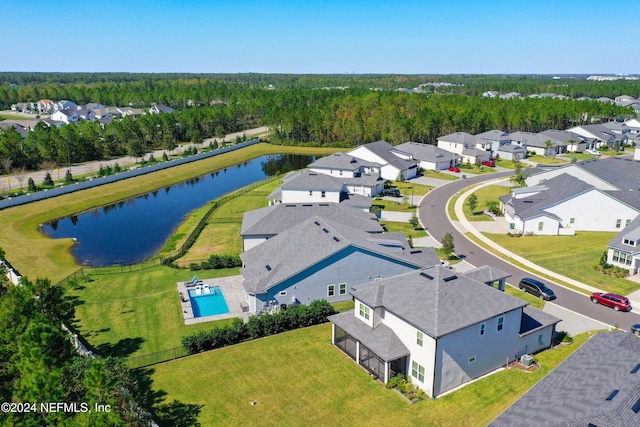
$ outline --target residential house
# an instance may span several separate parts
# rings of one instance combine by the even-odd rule
[[[476,137],[465,132],[456,132],[438,138],[437,146],[442,149],[461,155],[463,163],[477,164],[483,161],[487,161],[491,159],[491,152],[490,152],[478,147],[486,144],[486,141],[481,141],[479,146]]]
[[[384,230],[373,213],[341,204],[333,203],[306,203],[304,204],[278,204],[244,213],[240,234],[243,239],[243,251],[246,251],[294,226],[311,217],[316,216],[340,223],[373,234],[382,233]]]
[[[80,117],[79,116],[77,110],[73,109],[66,109],[62,110],[58,110],[51,114],[50,119],[54,121],[62,122],[66,124],[78,122]]]
[[[493,153],[497,152],[500,146],[507,144],[511,144],[511,140],[508,133],[500,130],[491,130],[475,135],[476,140],[475,147]]]
[[[452,166],[456,166],[462,163],[462,156],[458,154],[445,150],[434,145],[412,142],[407,142],[395,147],[399,151],[405,152],[410,154],[412,159],[419,161],[419,165],[422,169],[429,170],[444,170]]]
[[[629,222],[620,233],[615,236],[608,244],[607,255],[607,263],[611,264],[617,267],[628,270],[630,275],[636,275],[640,270],[640,217],[636,217],[633,221]]]
[[[42,99],[37,102],[37,108],[40,113],[50,113],[54,111],[54,101],[53,101],[49,99]]]
[[[359,146],[347,153],[349,155],[370,162],[380,164],[380,174],[383,179],[388,180],[397,180],[401,175],[407,180],[413,178],[417,175],[417,161],[407,158],[409,156],[400,157],[401,153],[385,141],[377,141]]]
[[[68,100],[61,100],[55,103],[54,102],[53,107],[55,111],[60,111],[69,109],[73,110],[78,108],[78,105]]]
[[[102,119],[107,119],[112,120],[113,118],[113,113],[106,109],[107,108],[104,108],[100,109],[90,109],[93,111],[95,119],[99,120]]]
[[[27,134],[28,136],[29,129],[20,124],[17,123],[13,121],[7,120],[2,120],[4,121],[0,121],[0,128],[4,132],[9,131],[7,130],[12,129],[15,131],[19,134],[21,138],[26,138]]]
[[[606,191],[593,186],[569,174],[560,174],[536,186],[512,190],[511,194],[500,197],[505,220],[510,223],[510,229],[523,234],[550,235],[570,235],[578,231],[619,231],[640,214],[640,192]]]
[[[561,320],[529,306],[527,302],[509,295],[472,277],[466,273],[458,273],[438,265],[352,287],[351,294],[355,302],[355,310],[328,317],[333,325],[331,342],[384,383],[397,374],[406,374],[415,385],[434,398],[474,379],[494,371],[524,354],[534,353],[550,347],[556,324]],[[496,276],[488,279],[503,279],[509,275],[496,269],[491,269]]]
[[[540,132],[539,135],[545,140],[544,143],[546,147],[547,141],[551,142],[553,151],[547,153],[546,155],[560,154],[568,152],[580,152],[589,147],[584,144],[583,139],[580,135],[569,131],[551,129]]]
[[[167,113],[165,114],[173,113],[175,110],[167,106],[160,104],[159,104],[151,106],[148,110],[150,114],[154,114]]]
[[[81,108],[77,108],[76,112],[81,120],[90,121],[95,120],[95,114],[91,109]]]
[[[145,114],[145,111],[141,109],[137,108],[127,107],[118,107],[117,109],[117,113],[124,117],[128,116],[134,118],[134,119],[140,116]]]
[[[495,98],[499,96],[500,94],[500,92],[494,91],[486,91],[481,95],[484,97],[491,98]]]
[[[330,155],[319,158],[308,166],[311,171],[341,178],[350,178],[359,177],[362,173],[380,174],[381,164],[364,160],[341,152],[337,152]]]
[[[640,340],[630,332],[615,331],[597,333],[548,374],[494,420],[489,427],[509,427],[526,424],[539,427],[566,426],[593,426],[604,427],[640,425]]]
[[[507,160],[514,160],[517,156],[517,159],[525,159],[527,156],[527,147],[514,144],[504,144],[499,147],[496,152],[496,157]]]
[[[370,281],[394,276],[440,263],[433,248],[411,249],[402,232],[373,235],[364,231],[317,216],[313,216],[241,254],[243,265],[241,272],[250,312],[256,313],[286,304],[308,303],[317,299],[327,299],[330,303],[351,300],[349,293],[352,287]]]
[[[611,148],[617,142],[621,142],[621,135],[619,135],[602,124],[593,124],[589,125],[582,125],[573,127],[567,130],[593,141],[588,148],[598,148],[604,146]]]
[[[106,108],[103,104],[97,103],[89,103],[85,105],[84,108],[92,110],[103,110]]]
[[[502,99],[523,98],[522,97],[522,95],[520,93],[516,92],[511,92],[504,94],[498,96]]]

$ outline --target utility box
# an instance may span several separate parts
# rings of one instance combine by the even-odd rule
[[[526,354],[525,354],[521,356],[520,363],[525,366],[528,367],[532,366],[534,362],[532,355]]]

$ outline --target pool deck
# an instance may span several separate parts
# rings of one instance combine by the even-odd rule
[[[182,300],[181,306],[185,322],[187,325],[237,317],[246,321],[249,316],[248,312],[243,311],[243,307],[246,303],[245,293],[242,284],[242,275],[210,279],[202,279],[198,281],[198,285],[207,285],[211,287],[217,286],[221,288],[230,312],[223,314],[210,316],[194,317],[188,290],[195,289],[195,285],[190,282],[177,282],[177,288]]]

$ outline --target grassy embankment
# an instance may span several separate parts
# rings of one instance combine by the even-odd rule
[[[7,252],[7,258],[22,274],[32,278],[39,276],[50,278],[54,283],[79,268],[69,251],[73,244],[72,239],[48,239],[37,230],[39,225],[51,220],[82,212],[104,205],[145,193],[251,159],[266,154],[329,154],[337,150],[332,148],[320,148],[277,146],[266,144],[259,144],[211,158],[107,185],[0,211],[0,246]],[[126,238],[126,236],[114,236],[114,238]]]
[[[515,370],[502,370],[435,400],[426,400],[412,405],[394,391],[387,390],[350,359],[330,344],[331,328],[326,324],[286,333],[157,365],[148,371],[154,392],[163,397],[165,403],[177,400],[184,404],[203,406],[197,420],[204,425],[241,425],[250,420],[253,425],[353,425],[370,423],[374,413],[376,425],[485,426],[588,339],[589,333],[575,337],[574,345],[557,347],[536,355],[542,369],[532,373]],[[286,355],[286,363],[273,363],[282,359],[282,355]],[[257,401],[256,406],[248,405],[252,401]]]

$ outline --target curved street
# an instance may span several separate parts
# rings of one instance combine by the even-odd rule
[[[630,330],[632,324],[640,323],[640,316],[632,311],[627,313],[617,312],[610,308],[599,305],[594,305],[586,295],[568,288],[509,263],[482,248],[460,233],[449,217],[447,211],[447,204],[450,198],[459,192],[472,185],[495,179],[512,175],[514,171],[505,171],[453,181],[433,189],[423,198],[418,208],[418,215],[427,232],[439,242],[447,231],[454,236],[455,253],[473,266],[490,265],[509,273],[508,283],[516,284],[524,277],[532,277],[551,285],[557,296],[553,303],[609,325],[613,325],[625,330]]]

